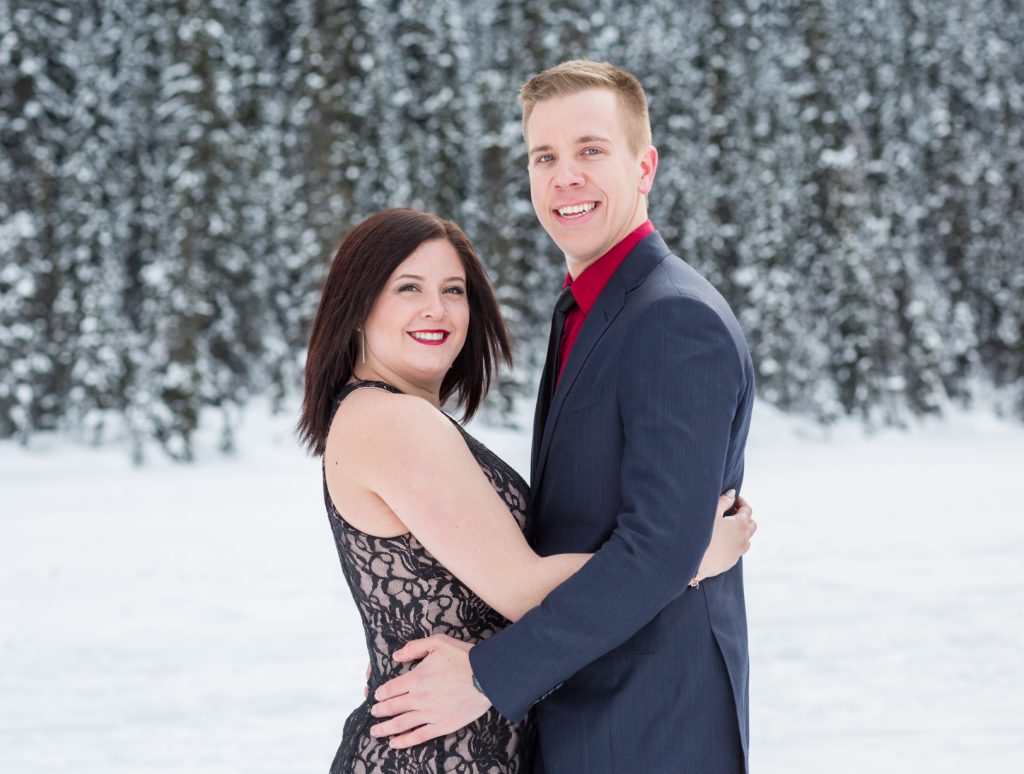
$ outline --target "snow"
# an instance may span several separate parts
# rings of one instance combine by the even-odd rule
[[[51,435],[35,435],[27,449],[6,440],[0,446],[0,768],[20,774],[66,769],[81,774],[190,772],[200,774],[327,771],[348,712],[360,702],[365,659],[361,629],[342,577],[321,499],[318,462],[302,454],[291,436],[291,418],[273,417],[257,404],[244,414],[235,457],[217,454],[218,433],[205,430],[196,444],[197,464],[175,465],[155,453],[144,468],[134,468],[123,449],[91,449]],[[827,433],[761,407],[755,415],[744,494],[752,500],[760,527],[745,567],[752,657],[752,765],[757,774],[998,771],[1012,769],[1024,752],[1021,612],[1024,608],[1024,481],[1020,475],[1024,427],[977,412],[872,435],[848,425]],[[522,471],[528,467],[528,433],[479,427],[472,430]]]

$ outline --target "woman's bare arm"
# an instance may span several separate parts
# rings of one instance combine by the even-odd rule
[[[342,501],[376,495],[396,519],[410,531],[437,560],[490,606],[510,620],[516,620],[583,565],[590,554],[564,554],[540,558],[530,547],[518,525],[482,471],[459,432],[446,416],[421,398],[368,389],[353,392],[340,407],[328,437],[324,463],[329,493],[342,514]],[[384,523],[384,530],[394,529],[391,524]]]
[[[342,404],[328,437],[325,461],[328,490],[336,505],[353,498],[379,497],[383,504],[382,529],[394,530],[395,520],[409,530],[438,561],[489,605],[513,622],[540,603],[548,593],[578,570],[592,554],[559,554],[542,558],[533,551],[505,505],[479,467],[461,435],[446,416],[420,398],[367,389],[355,392]],[[749,506],[733,517],[721,518],[731,500],[720,500],[712,541],[698,572],[698,580],[728,570],[749,547]]]

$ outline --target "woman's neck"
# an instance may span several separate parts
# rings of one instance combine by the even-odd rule
[[[441,405],[439,394],[440,387],[432,388],[427,388],[409,381],[386,369],[369,363],[356,365],[353,371],[353,378],[362,381],[380,381],[391,385],[403,393],[423,398],[439,409]]]

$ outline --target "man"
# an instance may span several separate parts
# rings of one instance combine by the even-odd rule
[[[742,333],[726,302],[706,281],[668,249],[647,218],[647,198],[659,160],[651,139],[645,94],[634,76],[609,64],[577,60],[554,67],[530,80],[521,91],[532,200],[540,222],[565,255],[569,274],[556,319],[537,408],[531,469],[536,549],[541,553],[596,552],[584,567],[515,624],[473,648],[441,635],[408,644],[395,655],[401,661],[423,660],[412,671],[378,688],[373,714],[386,720],[374,731],[405,747],[462,727],[493,705],[506,717],[519,721],[534,703],[540,739],[535,769],[549,774],[659,772],[737,773],[746,769],[748,660],[741,564],[694,587],[689,583],[709,542],[717,499],[722,490],[739,489],[754,388],[752,365]]]

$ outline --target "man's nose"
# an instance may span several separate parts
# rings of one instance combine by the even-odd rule
[[[557,161],[554,183],[557,187],[564,188],[580,185],[583,183],[583,177],[575,159],[566,159]]]

